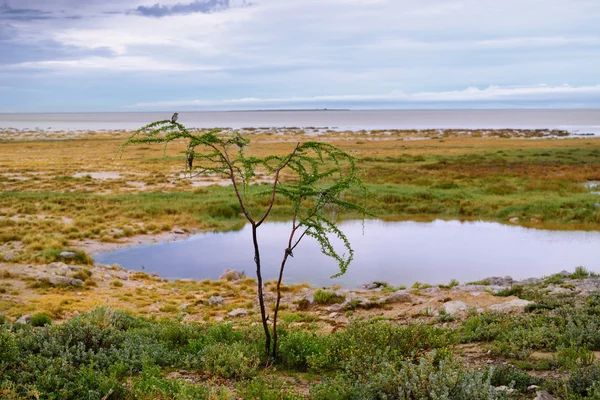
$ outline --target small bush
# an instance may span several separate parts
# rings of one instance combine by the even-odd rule
[[[543,383],[543,379],[536,377],[530,375],[514,367],[507,366],[503,366],[493,370],[491,374],[491,383],[495,386],[508,386],[513,388],[522,392],[526,392],[528,387],[532,385],[540,385]]]
[[[118,280],[113,280],[115,281],[112,281],[110,285],[113,287],[118,288],[123,286],[123,283],[122,282]]]
[[[30,317],[30,322],[31,326],[38,327],[42,327],[48,325],[50,325],[52,321],[50,317],[48,315],[44,314],[35,314]]]
[[[88,270],[90,269],[83,268],[79,270],[72,276],[75,279],[79,279],[83,281],[85,281],[92,276],[92,271]]]
[[[595,274],[593,274],[584,267],[583,266],[579,266],[578,268],[577,266],[574,272],[570,277],[572,279],[584,279],[590,277],[595,276]]]
[[[594,388],[594,385],[600,382],[600,365],[593,365],[588,367],[577,369],[571,372],[570,376],[567,383],[569,392],[585,397],[591,394],[591,392]]]
[[[201,363],[204,370],[210,374],[226,378],[238,378],[245,379],[253,377],[257,374],[260,361],[258,354],[257,349],[239,342],[228,344],[220,343],[207,347],[202,354],[202,359]]]
[[[507,297],[514,296],[519,297],[523,296],[523,287],[519,285],[515,285],[509,288],[505,289],[504,289],[494,294],[496,296],[503,297]]]
[[[333,292],[321,290],[317,290],[314,294],[314,302],[318,304],[327,305],[341,303],[345,300],[345,296],[339,295]]]

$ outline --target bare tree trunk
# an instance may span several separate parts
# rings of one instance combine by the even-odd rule
[[[255,223],[252,223],[252,231],[255,254],[256,271],[258,284],[258,295],[260,307],[261,315],[262,322],[265,334],[265,349],[267,357],[270,355],[271,342],[271,338],[267,322],[267,317],[265,309],[263,290],[263,284],[261,270],[261,264],[260,255],[257,237],[257,227]]]
[[[272,352],[273,358],[277,358],[277,344],[278,340],[277,323],[278,313],[280,304],[281,296],[281,286],[283,274],[286,262],[290,253],[289,248],[287,248],[280,268],[279,276],[277,284],[277,295],[276,304],[274,312],[273,325],[273,348]]]

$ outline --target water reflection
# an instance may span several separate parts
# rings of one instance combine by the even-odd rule
[[[316,242],[307,237],[294,252],[295,257],[288,262],[284,281],[290,283],[308,282],[313,285],[326,285],[339,284],[350,287],[377,280],[386,281],[395,285],[410,285],[416,281],[433,284],[446,283],[454,278],[462,282],[481,279],[485,277],[509,275],[516,279],[547,275],[564,270],[571,270],[580,265],[594,271],[600,271],[600,232],[538,230],[481,222],[436,221],[431,223],[411,222],[385,222],[373,220],[365,222],[364,229],[360,221],[343,222],[340,226],[348,236],[355,250],[355,258],[344,277],[329,279],[338,272],[336,262],[322,255]],[[250,228],[246,226],[241,231],[199,234],[182,241],[130,248],[96,255],[96,262],[110,264],[117,263],[129,269],[157,272],[164,278],[217,279],[225,268],[245,270],[248,275],[254,276],[253,254]],[[289,233],[289,223],[269,223],[262,226],[259,231],[265,279],[275,279],[286,244],[286,238]]]

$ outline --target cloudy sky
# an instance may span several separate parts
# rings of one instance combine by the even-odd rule
[[[0,112],[136,111],[320,108],[382,109],[548,107],[600,107],[600,0],[151,0],[0,0]]]

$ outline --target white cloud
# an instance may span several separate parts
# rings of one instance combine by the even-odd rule
[[[179,107],[205,109],[231,108],[235,109],[244,108],[253,109],[267,107],[277,108],[292,105],[311,107],[324,104],[358,104],[367,106],[371,103],[380,104],[384,103],[394,106],[412,105],[422,103],[445,103],[449,104],[465,102],[530,101],[545,101],[549,100],[561,102],[600,100],[600,85],[584,86],[573,86],[569,85],[553,86],[542,84],[527,86],[502,86],[492,85],[483,89],[472,87],[457,91],[406,93],[398,91],[383,94],[365,95],[327,95],[300,97],[260,98],[253,97],[221,100],[182,100],[145,103],[139,103],[123,107],[134,109],[170,109]]]
[[[140,6],[190,4],[192,0],[39,0],[14,0],[23,2],[23,7],[53,11],[57,15],[77,14],[83,18],[34,21],[20,21],[12,26],[10,39],[0,43],[0,85],[13,85],[14,76],[30,82],[35,78],[44,84],[42,74],[52,74],[52,79],[78,78],[114,86],[116,94],[125,82],[139,88],[121,94],[114,101],[116,107],[126,104],[151,103],[180,98],[195,98],[199,92],[206,98],[246,99],[242,102],[221,103],[220,107],[270,100],[329,101],[327,95],[352,93],[360,97],[373,96],[372,102],[401,102],[404,96],[418,102],[420,97],[459,96],[454,90],[472,86],[483,87],[491,82],[498,83],[500,89],[489,88],[468,96],[504,98],[501,92],[511,85],[524,86],[541,81],[556,89],[565,81],[576,87],[591,87],[599,83],[600,47],[597,18],[600,13],[600,0],[252,0],[253,5],[209,14],[199,13],[171,15],[163,18],[150,18],[126,13]],[[8,58],[1,45],[10,43],[15,56]],[[513,89],[505,97],[526,95]],[[22,57],[28,45],[32,49],[26,58]],[[110,74],[119,70],[119,80]],[[559,94],[544,92],[545,98]],[[315,92],[326,96],[311,97]],[[344,97],[343,101],[360,101]]]
[[[148,57],[139,57],[120,56],[116,57],[91,57],[73,60],[49,61],[27,62],[5,66],[5,68],[16,69],[24,68],[31,69],[47,69],[71,73],[75,70],[84,71],[94,70],[117,71],[139,71],[143,72],[150,71],[215,71],[219,68],[210,66],[204,67],[159,61]]]

